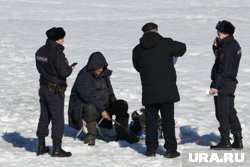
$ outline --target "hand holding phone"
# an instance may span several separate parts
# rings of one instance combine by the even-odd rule
[[[218,48],[220,43],[220,40],[217,36],[214,41],[214,45],[213,43],[214,47]]]
[[[71,67],[72,65],[73,67],[77,65],[78,63],[74,62],[76,63],[72,63]]]

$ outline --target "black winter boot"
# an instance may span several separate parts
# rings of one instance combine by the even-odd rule
[[[49,150],[50,152],[49,147],[46,146],[45,141],[45,137],[39,137],[38,140],[38,146],[36,154],[37,156],[42,155],[49,152]]]
[[[230,141],[230,137],[225,135],[221,135],[221,139],[219,143],[218,144],[214,146],[210,146],[210,149],[223,150],[231,150],[232,148],[231,142]]]
[[[175,158],[181,155],[180,154],[178,151],[171,152],[167,151],[166,151],[165,155],[163,156],[166,158]]]
[[[135,134],[134,133],[129,131],[128,128],[128,118],[116,118],[116,122],[117,122],[115,125],[116,135],[115,139],[116,141],[121,140],[125,140],[129,143],[135,143],[139,142],[139,137]]]
[[[155,157],[156,155],[156,151],[151,151],[147,150],[145,153],[146,156],[149,157]]]
[[[95,145],[96,133],[96,122],[92,122],[92,123],[87,124],[86,127],[88,131],[87,135],[84,140],[84,144],[88,144],[89,146],[93,146]]]
[[[232,145],[232,148],[237,149],[243,149],[243,145],[242,140],[243,138],[241,133],[237,133],[235,134],[234,135],[234,141]]]
[[[53,138],[53,148],[52,157],[70,157],[72,155],[71,152],[67,152],[62,149],[61,146],[62,140],[54,140]]]

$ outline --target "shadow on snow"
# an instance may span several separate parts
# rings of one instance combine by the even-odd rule
[[[10,143],[15,147],[19,148],[23,148],[27,151],[32,152],[36,152],[36,149],[37,139],[33,138],[26,138],[22,136],[21,135],[19,132],[9,132],[11,133],[5,132],[7,133],[4,133],[2,137],[6,142]]]
[[[197,145],[206,146],[210,146],[212,142],[218,142],[220,138],[220,137],[213,133],[208,134],[201,136],[198,133],[198,128],[193,128],[190,126],[181,126],[180,129],[181,136],[179,145],[180,144],[192,143],[196,143]],[[27,151],[32,152],[36,152],[37,140],[37,138],[28,138],[24,137],[18,132],[5,132],[2,137],[6,142],[10,143],[15,147],[19,148],[23,148]],[[146,147],[144,143],[140,143],[130,144],[125,141],[119,141],[119,145],[122,147],[129,147],[137,152],[141,154],[144,154]],[[76,135],[78,131],[72,128],[65,124],[64,135],[70,137],[75,138]],[[162,155],[166,152],[165,151],[164,147],[160,145],[157,152]]]
[[[197,131],[198,131],[198,128],[193,128],[190,126],[182,126],[181,128],[180,126],[181,139],[180,144],[192,143],[196,143],[198,145],[205,146],[209,146],[213,143],[211,142],[219,142],[220,138],[219,136],[212,132],[212,133],[200,136]]]

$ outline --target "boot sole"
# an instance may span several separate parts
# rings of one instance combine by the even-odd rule
[[[90,146],[94,146],[96,144],[94,143],[84,142],[84,144],[88,144]]]
[[[234,148],[210,148],[210,150],[232,150]]]
[[[64,156],[52,155],[52,157],[58,157],[62,158],[67,157],[71,157],[73,155]]]
[[[43,155],[47,153],[48,153],[50,152],[46,152],[42,153],[38,153],[40,154],[36,153],[37,156]]]
[[[243,150],[243,148],[233,148],[231,149],[238,150]]]
[[[36,154],[37,156],[42,155],[43,155],[50,152],[50,150],[47,146],[46,148],[47,150],[39,152],[36,152]]]
[[[182,154],[179,153],[175,153],[177,154],[173,154],[169,155],[171,154],[164,155],[165,158],[175,158],[180,156]]]

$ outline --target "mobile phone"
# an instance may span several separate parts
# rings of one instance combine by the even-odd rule
[[[71,65],[71,66],[75,66],[79,63],[77,63],[76,62]]]

